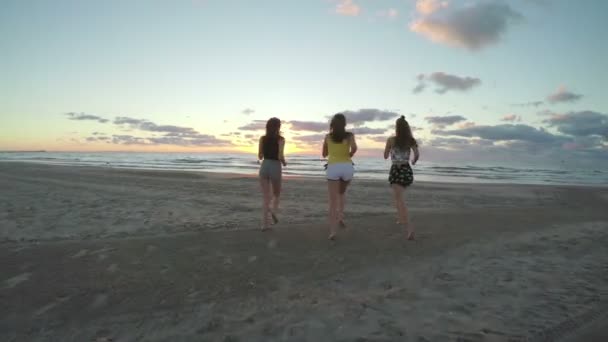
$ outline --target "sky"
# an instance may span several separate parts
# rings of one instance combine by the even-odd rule
[[[423,154],[434,160],[499,160],[517,163],[574,163],[599,167],[608,163],[608,105],[605,82],[608,78],[608,45],[604,36],[608,31],[608,1],[601,0],[229,0],[0,0],[0,150],[254,152],[267,118],[280,117],[288,154],[319,153],[330,115],[343,112],[364,153],[375,154],[394,130],[394,120],[403,114],[413,128]]]

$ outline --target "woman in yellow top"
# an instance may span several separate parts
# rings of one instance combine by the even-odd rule
[[[322,154],[324,158],[328,158],[326,177],[328,181],[329,205],[329,223],[330,231],[329,240],[335,240],[338,225],[345,227],[343,219],[344,215],[345,195],[346,190],[354,174],[354,167],[351,159],[357,151],[357,147],[354,134],[345,131],[346,123],[346,119],[343,114],[339,113],[332,118],[330,125],[330,132],[325,137],[323,144]]]

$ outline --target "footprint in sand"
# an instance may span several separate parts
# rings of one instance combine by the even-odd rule
[[[4,288],[7,289],[13,288],[19,284],[30,279],[31,273],[27,272],[26,272],[5,280],[5,284]]]
[[[55,301],[44,306],[37,310],[34,314],[34,316],[39,316],[43,314],[52,309],[58,305],[70,299],[68,298],[70,297],[65,297],[63,298],[59,298]]]
[[[85,256],[88,255],[89,251],[88,249],[83,249],[81,250],[72,256],[70,257],[75,258],[80,258]]]
[[[106,305],[108,299],[108,295],[106,294],[98,294],[95,298],[95,300],[91,303],[90,308],[93,309],[97,309],[102,307]]]

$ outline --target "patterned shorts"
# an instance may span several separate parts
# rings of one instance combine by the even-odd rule
[[[390,170],[389,177],[389,184],[397,184],[406,187],[412,184],[414,179],[413,175],[413,171],[408,163],[404,164],[396,165],[397,164],[392,165]]]

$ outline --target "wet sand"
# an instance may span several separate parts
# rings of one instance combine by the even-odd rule
[[[390,202],[389,190],[384,182],[357,180],[349,191],[346,214],[349,228],[340,234],[337,243],[327,242],[325,182],[315,179],[286,179],[280,223],[270,232],[259,232],[259,195],[255,178],[194,173],[64,167],[33,164],[0,163],[0,270],[0,341],[465,341],[587,341],[603,334],[608,292],[608,189],[586,187],[415,183],[408,195],[412,218],[418,232],[418,241],[405,242]]]

